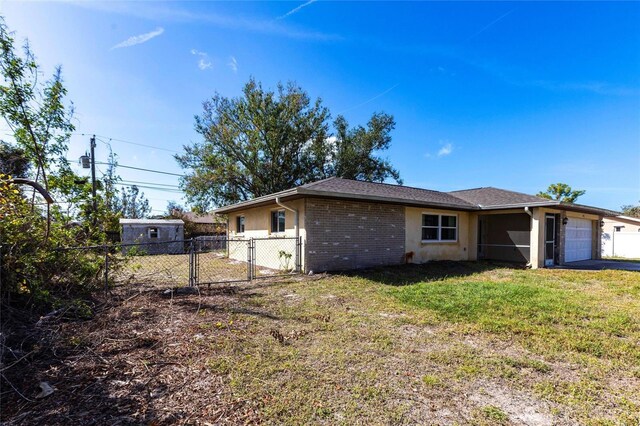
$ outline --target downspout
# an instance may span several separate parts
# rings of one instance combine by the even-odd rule
[[[299,214],[298,209],[290,208],[292,207],[287,206],[281,202],[279,197],[276,197],[275,200],[276,204],[281,207],[294,213],[294,222],[296,241],[296,271],[300,273],[300,269],[298,267],[298,263],[301,262],[301,257],[300,259],[301,254],[298,249],[298,245],[300,241],[299,234]]]
[[[524,208],[525,213],[529,215],[531,219],[530,220],[530,232],[531,230],[533,225],[532,220],[533,222],[533,214],[527,205]],[[527,268],[531,268],[532,266],[531,260],[530,260],[529,261],[526,265]],[[530,259],[531,259],[531,236],[530,238]]]
[[[285,209],[290,211],[294,213],[294,224],[296,239],[300,238],[299,237],[299,213],[297,209],[294,209],[282,203],[281,202],[279,197],[276,197],[275,200],[276,204]]]

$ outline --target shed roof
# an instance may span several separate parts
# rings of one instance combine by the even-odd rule
[[[131,225],[135,224],[144,225],[184,225],[184,221],[180,219],[119,219],[119,224],[122,225],[128,224]]]

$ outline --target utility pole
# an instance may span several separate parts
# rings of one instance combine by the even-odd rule
[[[95,227],[97,220],[97,203],[96,192],[97,188],[96,184],[95,161],[95,155],[96,139],[94,134],[91,139],[90,146],[91,171],[92,185],[92,205],[93,209],[92,222]]]

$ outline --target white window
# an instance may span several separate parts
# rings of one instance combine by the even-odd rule
[[[443,242],[457,241],[457,217],[456,215],[422,214],[422,241],[445,241]]]
[[[623,226],[615,226],[614,228],[614,232],[622,232],[622,229],[625,227]]]
[[[284,209],[271,212],[271,232],[274,233],[285,232],[285,210]]]
[[[237,233],[244,233],[245,231],[245,217],[243,216],[237,216],[236,219],[236,229]]]
[[[154,227],[150,227],[152,228],[148,228],[148,238],[151,239],[157,239],[159,235],[159,231],[158,228]]]

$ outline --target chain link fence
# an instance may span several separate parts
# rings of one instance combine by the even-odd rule
[[[167,288],[187,286],[199,286],[248,281],[255,279],[284,276],[301,272],[302,241],[298,238],[268,238],[228,239],[223,236],[201,236],[193,239],[163,242],[101,245],[97,246],[61,247],[40,255],[54,257],[49,259],[60,265],[59,271],[54,276],[52,285],[65,286],[83,284],[78,282],[79,277],[85,281],[91,291],[101,286],[105,293],[114,288],[124,288],[128,290],[138,290],[148,288]],[[14,273],[26,280],[38,273],[37,268],[32,271],[16,271],[3,267],[3,274]],[[9,259],[6,248],[0,251],[0,261]]]

